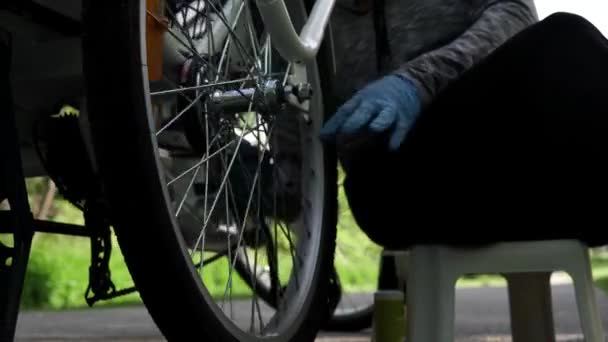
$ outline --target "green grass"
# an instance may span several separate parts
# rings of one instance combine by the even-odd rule
[[[88,238],[65,236],[39,233],[34,236],[22,297],[22,306],[24,310],[34,309],[55,310],[87,307],[84,295],[88,285],[88,270],[90,263],[90,243]],[[132,281],[116,239],[113,237],[113,252],[110,261],[110,267],[112,274],[112,279],[118,290],[133,285]],[[49,213],[51,220],[61,222],[84,225],[84,220],[81,212],[59,196],[57,196]],[[228,280],[227,267],[224,262],[220,261],[206,267],[204,280],[210,285],[210,290],[213,295],[222,296]],[[42,195],[46,190],[46,178],[32,178],[27,180],[30,206],[35,213]],[[95,306],[115,306],[142,303],[137,292],[132,294],[110,300],[98,302]],[[251,293],[247,285],[237,277],[233,277],[232,296],[247,296]],[[0,236],[0,241],[12,246],[12,241],[8,235]]]
[[[22,308],[27,309],[59,309],[83,307],[87,305],[84,299],[85,292],[88,282],[88,271],[90,256],[90,244],[88,239],[83,238],[60,236],[45,234],[36,234],[33,243],[22,298]],[[113,280],[118,289],[132,286],[131,278],[125,265],[121,254],[116,243],[110,262]],[[121,305],[140,302],[139,295],[135,293],[105,302],[101,305]]]
[[[593,274],[596,279],[608,278],[608,253],[601,251],[603,252],[597,252],[593,254],[592,259]]]
[[[72,237],[49,234],[36,234],[34,239],[22,297],[22,306],[24,310],[34,309],[55,310],[80,308],[87,307],[84,296],[88,281],[88,269],[90,261],[90,244],[87,238]],[[339,199],[340,205],[338,235],[338,243],[336,251],[336,263],[342,284],[348,292],[374,291],[377,282],[380,247],[371,242],[358,228],[351,214],[342,188],[340,188]],[[211,294],[218,298],[222,298],[230,278],[226,259],[222,259],[204,267],[203,279]],[[118,245],[113,238],[113,251],[110,263],[113,281],[118,289],[132,286],[132,281]],[[51,211],[51,220],[76,224],[84,224],[81,212],[62,199],[57,197]],[[28,185],[31,206],[35,210],[41,194],[45,187],[44,179],[30,179]],[[251,290],[239,276],[232,276],[232,293],[226,294],[235,297],[246,297],[251,295]],[[95,306],[114,306],[141,303],[140,295],[134,294],[106,301],[98,302]],[[283,255],[279,273],[283,281],[288,276],[291,265],[283,260],[289,260],[289,254]],[[258,262],[264,263],[264,258],[262,254]]]
[[[22,306],[25,310],[32,309],[59,310],[87,307],[84,297],[85,291],[88,284],[88,270],[90,259],[90,247],[87,239],[46,234],[37,234],[34,240],[25,282],[22,298]],[[204,281],[212,295],[222,299],[229,278],[227,260],[223,259],[204,267]],[[131,287],[133,283],[117,243],[114,240],[114,248],[110,262],[112,280],[118,289]],[[137,292],[129,295],[106,301],[99,302],[94,306],[115,306],[142,303]],[[249,287],[234,273],[232,280],[232,293],[226,294],[235,297],[247,297],[251,295]]]
[[[47,234],[37,234],[34,239],[22,300],[23,310],[36,309],[55,310],[87,307],[84,296],[88,281],[88,270],[90,259],[90,246],[89,239]],[[342,285],[347,292],[374,291],[377,283],[379,259],[381,248],[368,239],[358,227],[351,213],[342,187],[340,187],[339,198],[339,214],[335,262]],[[230,278],[226,258],[204,267],[203,279],[211,294],[218,298],[222,298]],[[112,278],[118,289],[132,286],[132,281],[115,238],[111,262]],[[82,213],[59,198],[55,204],[52,217],[55,221],[83,224]],[[594,274],[598,286],[608,292],[608,253],[594,253],[592,258]],[[480,275],[460,279],[457,285],[461,287],[505,286],[506,282],[501,277],[492,275]],[[130,295],[107,301],[100,302],[95,306],[115,306],[137,304],[142,302],[137,292]],[[239,276],[233,276],[232,281],[232,297],[247,297],[251,295],[251,290]],[[283,262],[290,259],[288,254],[284,253],[281,264],[280,275],[283,281],[289,273],[290,263]],[[5,236],[0,235],[0,240],[10,244]],[[37,200],[34,197],[31,202],[34,207]],[[263,255],[258,262],[264,263]],[[344,180],[341,172],[339,182]],[[148,245],[149,250],[153,252],[153,247]]]
[[[36,309],[43,309],[47,310],[87,307],[84,295],[88,284],[88,270],[90,262],[90,242],[88,238],[63,236],[53,234],[37,233],[34,237],[22,295],[22,306],[23,310]],[[49,212],[49,218],[54,221],[83,225],[84,220],[81,212],[59,196],[57,195]],[[118,289],[132,286],[132,281],[117,243],[114,241],[110,263],[113,281]],[[47,183],[45,178],[29,178],[27,184],[30,205],[33,212],[37,212],[40,199],[45,192]],[[101,306],[123,305],[141,302],[138,294],[134,293],[126,296],[97,304]]]
[[[603,252],[601,253],[597,253],[592,257],[593,276],[595,280],[596,286],[602,289],[608,296],[608,254]]]

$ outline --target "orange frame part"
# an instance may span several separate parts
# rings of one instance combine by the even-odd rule
[[[146,0],[146,36],[147,58],[148,76],[150,81],[159,81],[162,77],[163,51],[163,35],[169,24],[164,12],[166,0]]]

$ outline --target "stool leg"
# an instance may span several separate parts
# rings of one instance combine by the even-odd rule
[[[583,256],[584,261],[572,264],[580,267],[571,267],[567,271],[573,279],[579,313],[579,317],[584,336],[587,342],[604,342],[604,335],[595,293],[595,288],[587,249]]]
[[[535,342],[540,341],[555,342],[555,334],[552,305],[552,300],[550,282],[551,273],[544,272],[542,273],[518,273],[504,274],[507,280],[510,306],[511,326],[513,342]]]
[[[454,342],[454,298],[456,277],[450,270],[449,265],[442,265],[438,251],[432,248],[422,247],[415,247],[410,258],[410,267],[407,282],[407,324],[408,342]]]

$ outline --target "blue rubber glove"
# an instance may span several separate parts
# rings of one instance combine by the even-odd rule
[[[325,124],[320,133],[321,139],[327,141],[336,138],[340,135],[356,135],[363,130],[368,130],[372,133],[380,133],[385,132],[390,133],[389,148],[394,151],[401,145],[419,114],[421,110],[421,103],[416,86],[407,78],[392,74],[384,77],[366,86],[340,107],[332,118]]]

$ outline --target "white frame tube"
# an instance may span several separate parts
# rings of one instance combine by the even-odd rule
[[[321,44],[335,4],[335,0],[317,0],[300,34],[296,32],[292,23],[287,9],[283,0],[256,0],[257,5],[263,20],[272,39],[273,44],[282,57],[292,62],[308,62],[314,59],[317,54]]]

